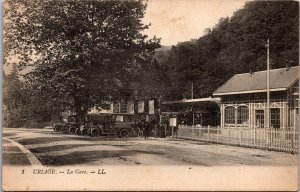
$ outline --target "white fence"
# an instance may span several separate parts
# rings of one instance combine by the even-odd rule
[[[217,143],[232,145],[265,149],[279,151],[289,152],[294,153],[298,153],[298,131],[292,128],[284,129],[279,129],[269,128],[271,129],[263,128],[234,128],[230,127],[226,128],[205,126],[207,127],[183,126],[179,126],[177,132],[173,135],[178,138],[196,140]]]

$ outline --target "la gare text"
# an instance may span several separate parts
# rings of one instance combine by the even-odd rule
[[[64,171],[59,170],[61,171],[59,171],[55,169],[49,168],[51,169],[33,169],[33,174],[82,174],[80,175],[89,174],[106,174],[105,170],[103,169],[98,169],[94,171],[90,171],[79,169],[67,169]]]

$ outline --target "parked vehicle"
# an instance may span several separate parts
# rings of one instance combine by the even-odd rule
[[[53,126],[54,131],[57,132],[67,133],[71,134],[75,134],[76,130],[79,126],[76,124],[75,120],[75,116],[66,116],[64,117],[63,118],[63,123],[58,123]]]
[[[84,135],[95,137],[100,136],[115,135],[121,138],[128,137],[135,137],[137,136],[142,137],[143,135],[145,125],[145,121],[138,119],[137,115],[116,113],[117,114],[90,114],[85,116],[84,120],[82,125],[77,125],[75,122],[75,116],[64,117],[64,123],[55,124],[54,129],[55,132],[59,132],[71,134]],[[149,132],[150,136],[160,137],[160,133],[157,128],[154,121],[147,124],[151,126]]]

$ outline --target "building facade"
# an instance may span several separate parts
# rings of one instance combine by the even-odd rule
[[[267,119],[267,74],[266,70],[252,73],[237,74],[230,79],[213,93],[214,96],[221,98],[220,109],[221,117],[220,121],[221,127],[260,128],[266,128],[268,124]],[[296,128],[298,131],[299,111],[298,99],[299,95],[299,66],[294,67],[270,70],[270,128],[283,130]]]
[[[177,125],[198,126],[218,126],[220,122],[220,114],[219,105],[220,101],[219,98],[213,98],[209,98],[187,99],[180,100],[176,101],[166,101],[162,102],[162,116],[177,117]]]

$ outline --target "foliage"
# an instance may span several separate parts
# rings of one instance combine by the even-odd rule
[[[4,116],[3,120],[3,125],[7,127],[19,127],[26,126],[31,127],[35,124],[46,122],[54,121],[58,119],[59,110],[50,99],[47,95],[36,93],[32,90],[28,89],[22,81],[19,76],[16,63],[14,64],[11,72],[7,75],[3,74],[3,112]]]
[[[75,110],[79,117],[85,114],[92,107],[105,108],[108,101],[122,97],[130,97],[132,91],[127,88],[134,79],[136,72],[150,61],[155,49],[159,46],[157,38],[147,39],[147,36],[140,33],[149,26],[142,24],[141,20],[145,12],[146,5],[142,0],[122,1],[93,0],[87,1],[80,0],[76,1],[36,0],[30,1],[20,0],[12,0],[6,2],[5,18],[6,17],[4,40],[6,59],[11,55],[19,56],[20,68],[32,67],[32,71],[25,75],[26,85],[39,94],[48,94],[53,102],[57,103],[61,108]]]
[[[3,118],[5,127],[6,126],[13,127],[17,127],[22,125],[22,119],[24,119],[24,115],[22,114],[25,114],[23,106],[25,103],[24,104],[24,99],[22,93],[22,83],[19,79],[16,65],[14,64],[12,68],[12,71],[7,75],[3,74],[3,106],[4,118]]]
[[[164,73],[168,78],[170,83],[166,87],[166,89],[171,89],[167,97],[171,99],[191,98],[191,84],[194,83],[194,98],[211,96],[214,91],[236,73],[246,73],[252,71],[266,70],[266,50],[265,46],[267,39],[270,39],[270,48],[271,68],[281,68],[287,65],[291,66],[298,65],[299,55],[299,9],[298,2],[292,1],[254,1],[245,3],[244,8],[239,10],[230,18],[221,18],[216,26],[209,30],[205,29],[205,35],[196,40],[180,43],[171,49],[167,62],[162,62],[161,65],[166,65],[169,70]]]

